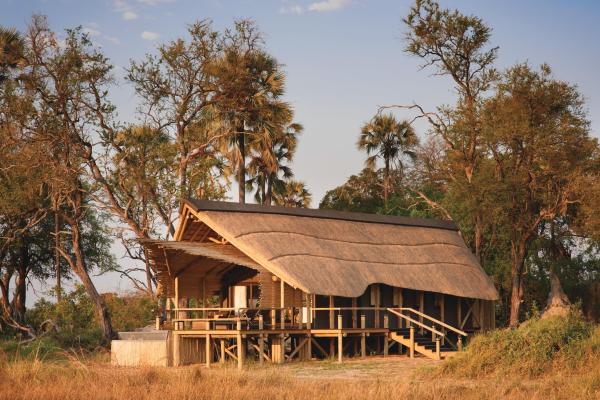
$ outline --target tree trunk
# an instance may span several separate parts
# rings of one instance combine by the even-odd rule
[[[389,173],[390,175],[389,159],[386,159],[385,162],[384,176],[383,193],[384,201],[384,205],[387,209],[388,198],[389,194]]]
[[[110,344],[110,340],[114,337],[114,333],[108,308],[104,300],[98,292],[88,273],[82,251],[81,244],[80,229],[77,221],[70,221],[72,236],[71,240],[72,244],[72,251],[75,256],[75,260],[61,250],[63,256],[80,279],[88,295],[93,302],[97,316],[103,332],[104,339],[107,345]]]
[[[513,242],[511,246],[511,256],[512,260],[511,275],[511,295],[509,326],[513,327],[519,326],[519,316],[523,295],[523,273],[526,250],[526,246],[524,242],[516,243]]]
[[[240,157],[238,163],[238,177],[237,177],[239,188],[239,204],[245,204],[245,179],[246,175],[245,162],[245,138],[244,125],[242,124],[238,129],[237,136],[237,140]]]
[[[481,264],[482,261],[481,249],[482,239],[482,219],[480,214],[477,214],[475,220],[475,255],[477,259]]]
[[[26,302],[26,283],[28,270],[27,267],[29,259],[29,253],[26,239],[22,238],[20,245],[20,254],[17,269],[17,276],[15,281],[14,318],[19,324],[25,324]]]
[[[273,180],[273,176],[270,174],[267,178],[267,182],[266,199],[265,204],[269,206],[273,205],[272,204],[272,200]]]
[[[54,238],[55,254],[54,265],[56,277],[56,294],[57,302],[60,302],[62,299],[61,276],[61,272],[60,253],[59,251],[60,247],[60,218],[56,207],[54,217]]]

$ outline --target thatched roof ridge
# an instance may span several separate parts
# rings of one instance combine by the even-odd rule
[[[322,209],[315,209],[275,206],[266,206],[255,204],[243,204],[231,202],[227,202],[203,200],[190,198],[184,201],[189,206],[195,211],[217,211],[247,213],[254,213],[276,215],[284,215],[325,219],[331,219],[360,222],[397,225],[427,227],[452,230],[458,231],[456,224],[452,221],[427,218],[419,218],[399,216],[373,214]]]

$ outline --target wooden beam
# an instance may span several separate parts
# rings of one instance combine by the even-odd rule
[[[361,332],[361,357],[364,358],[366,357],[366,336],[365,332]],[[366,323],[366,319],[365,314],[361,315],[361,329],[365,329]]]
[[[315,347],[316,348],[321,352],[324,357],[328,357],[330,355],[322,348],[324,347],[320,346],[318,342],[312,337],[311,336],[311,340]]]

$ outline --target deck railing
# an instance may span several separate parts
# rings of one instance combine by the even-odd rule
[[[429,330],[430,327],[423,324],[417,319],[398,314],[396,310],[408,311],[412,309],[392,309],[384,307],[263,307],[250,308],[212,307],[182,307],[168,310],[166,322],[171,322],[174,330],[188,330],[235,329],[236,324],[240,320],[242,328],[247,330],[258,329],[260,319],[262,329],[386,329],[390,328],[395,329],[402,328],[405,321]],[[434,319],[423,314],[426,319],[430,320]]]

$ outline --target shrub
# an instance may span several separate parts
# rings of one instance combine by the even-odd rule
[[[506,374],[515,374],[531,377],[539,376],[553,367],[561,367],[556,364],[566,364],[570,363],[572,367],[581,366],[584,353],[594,363],[600,355],[600,330],[584,320],[574,312],[565,317],[559,316],[545,319],[533,318],[516,329],[501,329],[475,336],[466,348],[465,352],[452,359],[442,367],[441,372],[450,374],[471,377]]]

